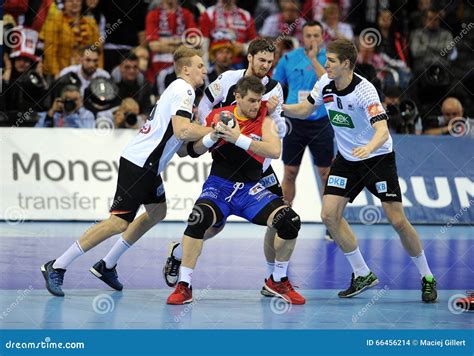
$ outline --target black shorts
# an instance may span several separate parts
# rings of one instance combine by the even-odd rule
[[[289,119],[291,125],[289,129],[289,133],[283,140],[283,148],[282,159],[285,165],[294,166],[300,166],[306,147],[308,147],[313,158],[314,165],[321,167],[329,167],[334,157],[334,132],[330,123],[327,117],[314,121],[308,121],[296,119]]]
[[[143,204],[156,204],[166,202],[165,192],[161,176],[156,174],[156,170],[139,167],[121,156],[119,167],[117,187],[113,203],[110,209],[111,213],[129,222],[133,221],[139,208]]]
[[[280,182],[279,181],[272,167],[270,166],[263,172],[262,177],[259,182],[267,189],[272,193],[280,197],[283,197],[283,193]]]
[[[331,166],[327,182],[325,187],[324,194],[336,195],[346,197],[352,202],[356,197],[365,187],[382,201],[394,201],[401,202],[402,200],[396,165],[395,152],[382,155],[360,161],[349,161],[344,158],[338,153],[334,161]]]

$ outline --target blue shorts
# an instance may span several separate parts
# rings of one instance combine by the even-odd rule
[[[210,201],[219,208],[222,214],[222,218],[213,226],[219,226],[223,224],[229,215],[236,215],[250,221],[270,203],[276,199],[282,199],[271,192],[258,182],[244,183],[233,182],[216,176],[210,175],[204,184],[201,194],[196,203]],[[284,205],[283,200],[281,205]]]

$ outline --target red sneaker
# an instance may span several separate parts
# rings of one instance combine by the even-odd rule
[[[169,296],[167,300],[167,304],[176,305],[180,305],[190,303],[193,301],[192,294],[192,287],[189,287],[188,283],[184,282],[179,282],[174,292]]]
[[[282,278],[281,282],[275,282],[273,279],[273,275],[267,279],[264,288],[275,296],[283,299],[287,302],[293,304],[299,305],[301,304],[305,304],[305,298],[297,292],[294,289],[287,277]]]

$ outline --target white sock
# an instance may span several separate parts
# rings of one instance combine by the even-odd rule
[[[173,251],[173,255],[177,260],[181,260],[182,258],[182,243],[180,243]]]
[[[367,265],[360,251],[359,247],[357,247],[354,251],[347,253],[344,254],[348,260],[353,270],[355,277],[361,276],[365,276],[369,274],[370,270]]]
[[[180,268],[180,277],[179,282],[184,282],[188,283],[189,286],[191,286],[193,269],[182,266]]]
[[[275,264],[274,262],[268,262],[268,260],[266,265],[267,267],[267,280],[271,276],[274,270]]]
[[[428,265],[424,251],[423,249],[421,253],[419,256],[411,257],[416,266],[417,267],[422,278],[425,276],[433,276],[433,275]]]
[[[54,270],[55,269],[67,269],[67,268],[75,259],[84,254],[84,252],[80,246],[79,241],[75,241],[59,258],[57,258],[53,265]]]
[[[106,265],[106,268],[109,269],[113,268],[117,263],[119,259],[131,246],[130,244],[123,239],[123,237],[120,237],[113,246],[108,253],[103,259]]]
[[[273,278],[275,282],[280,282],[282,278],[286,277],[287,275],[287,270],[289,262],[289,261],[284,262],[276,261],[275,259],[274,269],[272,275],[273,273]]]

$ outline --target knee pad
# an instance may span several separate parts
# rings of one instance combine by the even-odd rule
[[[277,231],[279,237],[285,240],[291,240],[296,238],[300,229],[301,225],[301,221],[299,216],[294,210],[289,207],[286,207],[277,212],[273,220],[272,225]]]
[[[188,225],[185,231],[185,235],[198,239],[203,239],[206,230],[212,225],[214,213],[212,209],[207,205],[198,204],[194,206],[192,211],[188,219]]]

